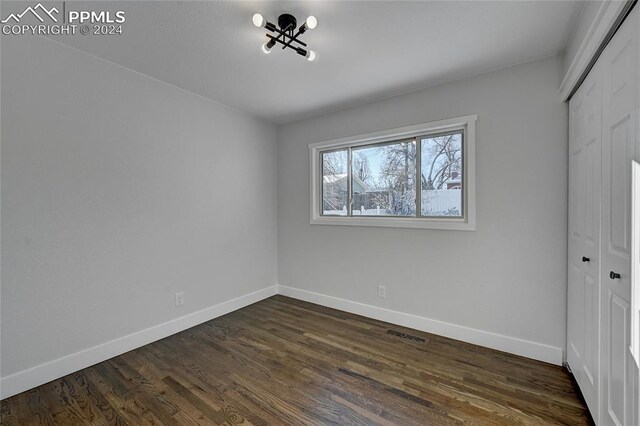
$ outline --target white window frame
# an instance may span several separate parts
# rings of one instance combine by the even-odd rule
[[[371,133],[309,144],[310,166],[310,225],[333,225],[386,227],[453,230],[475,231],[476,227],[475,161],[475,123],[477,119],[477,114],[436,121]],[[324,151],[342,148],[355,147],[404,139],[459,130],[464,131],[463,142],[463,210],[463,217],[389,217],[329,216],[321,215],[322,173],[320,153]]]

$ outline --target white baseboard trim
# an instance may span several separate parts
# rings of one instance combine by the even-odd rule
[[[336,309],[426,332],[522,356],[562,366],[563,358],[563,352],[562,348],[534,342],[450,323],[352,301],[309,291],[286,286],[278,285],[278,294]]]
[[[277,285],[274,285],[201,310],[119,338],[54,360],[8,376],[0,378],[0,399],[4,399],[82,369],[161,339],[244,307],[277,294]]]
[[[561,365],[563,361],[563,349],[543,344],[405,313],[282,285],[274,285],[251,293],[122,337],[57,359],[5,377],[0,378],[0,399],[4,399],[90,366],[174,334],[278,294],[379,320],[431,333],[554,364]]]

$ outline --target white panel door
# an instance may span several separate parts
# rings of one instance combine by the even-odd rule
[[[568,303],[567,361],[579,385],[593,417],[597,419],[599,399],[599,366],[600,258],[600,200],[601,178],[601,104],[601,79],[597,65],[571,99],[570,106],[570,148],[569,205]]]
[[[633,384],[632,385],[633,393],[632,400],[636,405],[632,410],[634,418],[632,424],[640,425],[640,394],[639,390],[640,380],[640,372],[638,368],[640,364],[640,302],[640,269],[640,163],[634,161],[632,165],[632,235],[631,290],[631,341],[632,345],[630,350],[635,361],[630,367]],[[636,153],[640,155],[640,140],[636,140]],[[640,82],[637,87],[640,89]],[[635,123],[640,127],[640,123]],[[640,100],[640,92],[638,98]]]
[[[633,419],[631,424],[640,425],[640,274],[635,283],[635,299],[632,299],[632,306],[635,310],[630,314],[635,316],[631,328],[635,338],[631,341],[637,342],[636,351],[631,350],[631,358],[635,358],[635,365],[632,361],[630,369],[633,377],[632,394],[632,403],[630,404]],[[640,161],[640,11],[638,11],[638,5],[636,5],[636,9],[629,18],[635,28],[635,37],[636,65],[636,82],[635,115],[636,161]],[[633,263],[640,266],[640,250],[636,250],[634,254],[635,256]],[[640,208],[635,210],[637,217],[634,218],[639,226],[640,224]],[[640,165],[635,163],[636,167],[637,181],[640,181]],[[640,193],[640,185],[638,185],[638,193]],[[640,198],[637,204],[640,205]],[[636,271],[640,271],[639,267]]]
[[[600,417],[602,425],[632,425],[633,419],[631,355],[629,350],[630,333],[631,203],[631,165],[635,155],[637,110],[637,82],[638,78],[636,37],[638,12],[636,9],[618,31],[605,50],[600,59],[603,76],[603,101],[602,114],[603,118],[602,147],[602,232],[601,357],[601,410]]]

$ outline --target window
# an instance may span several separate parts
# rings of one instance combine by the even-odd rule
[[[465,230],[475,230],[475,184],[474,180],[475,130],[476,115],[446,120],[309,145],[311,158],[311,224],[377,226]]]
[[[463,166],[462,162],[463,154],[463,140],[464,134],[461,130],[448,133],[420,138],[421,150],[421,215],[429,217],[462,217],[463,207]]]
[[[416,156],[416,140],[405,140],[385,144],[352,148],[352,199],[353,215],[370,216],[394,216],[411,217],[416,215],[416,176],[415,172]]]
[[[348,150],[338,150],[336,151],[328,151],[322,153],[322,191],[323,215],[327,215],[346,216],[348,211],[347,209],[348,197]]]

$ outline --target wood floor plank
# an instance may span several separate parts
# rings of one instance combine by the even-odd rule
[[[50,425],[54,424],[131,425],[337,425],[593,425],[586,407],[567,372],[559,367],[513,355],[280,296],[268,299],[2,401],[0,415],[1,425]]]

